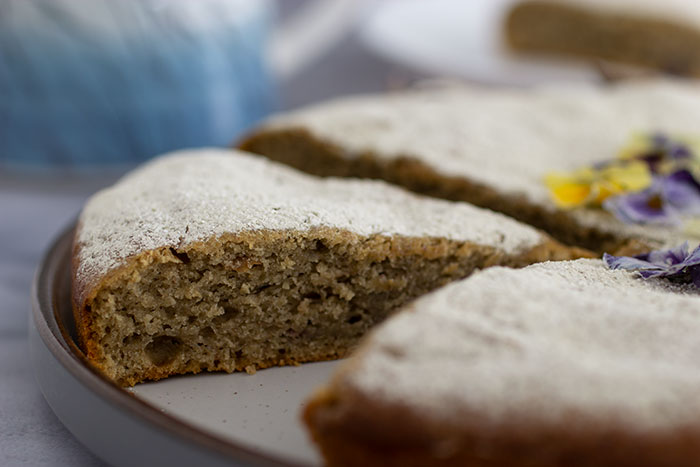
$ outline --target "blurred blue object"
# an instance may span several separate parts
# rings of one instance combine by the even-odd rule
[[[170,150],[185,147],[228,144],[274,108],[273,85],[263,57],[273,17],[272,5],[269,1],[230,0],[0,0],[0,167],[93,166],[109,164],[130,164]]]

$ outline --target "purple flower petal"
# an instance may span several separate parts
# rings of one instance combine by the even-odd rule
[[[666,250],[651,251],[649,253],[637,256],[639,258],[654,264],[661,265],[670,265],[668,266],[677,265],[683,263],[689,255],[688,250],[688,243],[685,242],[677,247]]]
[[[679,170],[662,179],[662,188],[664,201],[671,205],[673,209],[684,215],[700,215],[700,186],[689,171],[685,170]]]
[[[672,138],[662,133],[654,133],[649,136],[650,147],[645,151],[634,156],[635,159],[643,161],[648,164],[650,170],[654,173],[658,173],[660,165],[666,161],[679,161],[688,159],[693,157],[693,153],[689,146],[683,142]]]
[[[671,158],[676,159],[686,159],[691,157],[692,153],[688,147],[680,144],[677,144],[672,146],[669,150],[669,154]]]
[[[645,259],[641,259],[638,257],[614,256],[604,252],[603,260],[610,269],[638,270],[643,269],[653,268],[662,269],[657,266],[655,266]]]
[[[700,215],[700,185],[688,170],[682,169],[664,177],[655,176],[651,186],[644,190],[638,192],[624,194],[606,199],[603,203],[603,207],[625,223],[646,224],[676,225],[680,224],[680,216],[693,216]]]
[[[620,269],[637,272],[642,278],[660,277],[683,282],[691,282],[700,288],[700,246],[689,253],[687,242],[677,247],[667,250],[654,251],[644,254],[631,257],[617,257],[605,253],[603,259],[607,266],[611,269]]]
[[[680,223],[676,213],[671,206],[664,202],[663,193],[663,186],[661,180],[655,179],[651,187],[639,192],[624,194],[607,198],[603,203],[603,207],[625,223],[644,224],[648,223],[670,225],[675,225]]]
[[[700,245],[694,249],[684,260],[684,264],[691,266],[700,265]],[[687,242],[684,243],[687,244]]]

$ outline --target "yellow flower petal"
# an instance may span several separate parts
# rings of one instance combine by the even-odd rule
[[[587,167],[568,174],[564,173],[550,173],[545,178],[545,183],[551,192],[553,200],[559,207],[570,208],[585,205],[599,206],[608,197],[625,192],[638,191],[648,187],[651,183],[652,178],[647,166],[643,162],[631,161],[602,168],[598,170]]]
[[[579,177],[574,174],[551,173],[545,176],[545,183],[549,189],[553,199],[557,206],[564,208],[569,208],[578,206],[586,203],[590,194],[590,182]]]
[[[586,184],[578,184],[572,183],[558,186],[558,187],[551,191],[555,202],[559,207],[566,208],[570,208],[586,204],[591,192],[590,186]]]
[[[615,165],[604,168],[601,172],[601,177],[616,187],[611,194],[623,192],[632,192],[639,191],[646,188],[651,185],[652,179],[652,175],[646,163],[639,161],[634,161],[619,165]]]
[[[653,148],[653,141],[649,134],[643,133],[635,133],[628,139],[618,153],[617,157],[621,160],[628,160],[636,158],[641,154],[645,154]]]
[[[599,206],[609,197],[620,193],[621,191],[618,185],[609,181],[604,180],[600,179],[591,184],[591,188],[592,194],[589,204],[596,206]]]

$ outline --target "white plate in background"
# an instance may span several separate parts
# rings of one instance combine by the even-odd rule
[[[524,86],[547,82],[600,82],[600,74],[593,66],[580,62],[531,56],[516,56],[508,50],[503,40],[502,30],[504,17],[513,0],[392,0],[380,3],[361,28],[360,36],[368,48],[390,60],[438,76],[467,79],[475,82],[505,85]]]

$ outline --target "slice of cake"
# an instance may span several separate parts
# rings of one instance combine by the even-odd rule
[[[601,252],[649,249],[680,243],[687,234],[667,226],[626,224],[601,208],[564,209],[555,204],[545,180],[548,173],[574,171],[614,159],[635,135],[699,135],[697,123],[700,119],[700,86],[671,81],[654,81],[605,87],[571,86],[520,90],[495,89],[476,87],[442,87],[392,94],[344,98],[274,117],[242,143],[242,147],[317,175],[354,176],[383,179],[421,193],[453,200],[460,200],[502,212],[547,231],[562,242]]]
[[[329,466],[393,466],[458,465],[481,466],[636,466],[697,466],[700,455],[700,301],[697,290],[658,280],[643,281],[624,271],[609,271],[599,259],[537,264],[523,269],[491,268],[425,296],[374,330],[352,358],[343,364],[328,385],[318,392],[305,408],[304,417]]]
[[[507,15],[505,29],[507,41],[515,51],[559,54],[594,59],[600,59],[653,68],[677,74],[700,76],[700,4],[691,0],[613,0],[531,0],[517,2]]]
[[[75,237],[73,295],[78,334],[88,359],[108,377],[125,386],[174,374],[206,370],[249,371],[269,366],[335,358],[345,355],[369,327],[409,300],[477,269],[496,264],[519,266],[551,258],[569,258],[577,254],[549,239],[546,235],[506,217],[465,204],[423,198],[379,182],[319,179],[253,155],[233,151],[210,149],[177,153],[155,160],[94,197],[84,207]]]

